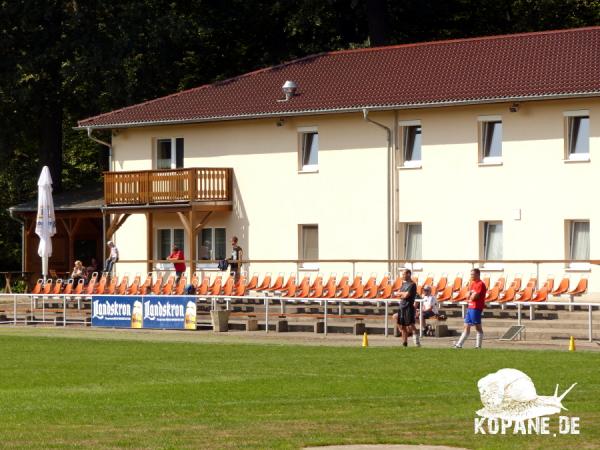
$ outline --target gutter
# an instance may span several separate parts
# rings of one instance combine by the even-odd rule
[[[14,215],[14,210],[11,208],[9,208],[9,214],[12,219],[21,224],[21,271],[24,272],[25,270],[25,222]]]
[[[393,216],[392,211],[394,207],[393,203],[394,199],[393,190],[393,184],[392,180],[394,175],[393,170],[393,134],[390,128],[369,118],[369,110],[365,107],[362,111],[364,120],[381,128],[386,131],[387,139],[387,214],[388,248],[388,260],[395,260],[395,224],[393,223]],[[388,272],[394,276],[396,275],[392,263],[388,262]]]
[[[309,110],[238,114],[229,116],[215,116],[195,118],[191,119],[142,121],[136,122],[113,123],[101,125],[83,125],[72,128],[76,130],[87,130],[90,137],[90,130],[101,129],[131,128],[152,126],[179,125],[214,122],[289,117],[297,117],[311,115],[350,113],[362,112],[365,108],[371,111],[387,111],[399,109],[417,109],[488,104],[533,101],[570,99],[575,98],[600,97],[600,91],[582,92],[564,94],[555,94],[524,96],[502,97],[494,97],[477,100],[453,100],[436,102],[401,104],[377,105],[367,105],[355,107],[344,107],[328,109],[313,109]],[[96,141],[104,145],[111,146],[101,141]]]
[[[108,162],[109,170],[112,170],[112,150],[113,148],[111,144],[107,142],[101,140],[97,138],[92,135],[94,128],[92,127],[86,127],[88,138],[98,143],[107,147],[108,147],[109,151],[109,155]]]

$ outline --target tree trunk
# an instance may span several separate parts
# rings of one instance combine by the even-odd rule
[[[61,177],[63,153],[62,144],[62,109],[58,101],[50,101],[43,107],[40,119],[40,139],[39,146],[40,163],[49,167],[53,183],[53,192],[60,192],[62,187]]]

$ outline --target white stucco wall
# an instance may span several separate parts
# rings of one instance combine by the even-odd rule
[[[503,255],[506,260],[566,259],[565,221],[579,219],[590,220],[590,258],[597,258],[600,253],[600,240],[594,236],[600,219],[600,212],[594,205],[592,198],[600,189],[599,165],[600,148],[600,99],[563,101],[522,102],[518,112],[510,113],[508,104],[418,110],[400,113],[399,120],[420,120],[422,128],[422,169],[399,169],[399,222],[422,222],[423,259],[480,259],[480,239],[479,222],[484,221],[503,221]],[[589,110],[590,122],[590,162],[565,162],[564,111]],[[478,164],[478,116],[501,115],[503,126],[502,165],[482,166]],[[517,272],[526,278],[537,270],[534,264],[521,265],[505,263],[503,267],[510,279]],[[559,278],[565,270],[564,264],[542,265],[540,279],[552,274]],[[589,273],[573,273],[574,280]],[[597,270],[592,266],[594,278]],[[493,279],[500,274],[492,273]]]
[[[319,258],[324,259],[387,259],[386,185],[387,141],[383,130],[363,120],[360,114],[288,119],[279,127],[274,119],[121,130],[114,138],[114,167],[118,170],[146,170],[151,168],[152,144],[157,137],[183,137],[185,141],[185,167],[232,167],[234,171],[234,208],[232,213],[213,213],[206,227],[227,227],[227,241],[234,235],[238,235],[247,259],[298,259],[298,224],[317,224],[319,228]],[[319,173],[300,173],[298,169],[298,131],[299,127],[317,127],[319,134]],[[129,220],[118,231],[115,241],[128,241],[133,234],[142,235],[138,222]],[[154,229],[170,226],[182,228],[177,216],[173,213],[155,216]],[[127,247],[127,259],[146,259],[146,250],[144,246]],[[379,114],[392,127],[392,114]],[[251,269],[262,271],[272,267],[267,265],[257,265]],[[332,270],[332,265],[321,265],[320,270]],[[339,271],[353,269],[349,264]],[[289,265],[284,270],[292,270],[296,265]],[[384,270],[385,264],[376,270]]]
[[[397,121],[419,120],[422,127],[422,167],[418,169],[398,169],[398,222],[422,222],[423,259],[478,259],[480,255],[480,221],[503,221],[503,259],[566,259],[565,220],[590,220],[591,259],[600,256],[600,241],[594,234],[600,222],[600,212],[593,204],[594,194],[600,190],[600,177],[596,176],[600,162],[600,100],[592,98],[575,100],[522,102],[518,112],[511,113],[507,104],[405,110],[396,112]],[[387,141],[382,129],[364,121],[360,113],[287,118],[280,127],[275,119],[239,121],[120,130],[114,139],[114,170],[152,170],[153,144],[156,138],[181,137],[185,139],[185,167],[232,167],[234,171],[234,211],[213,213],[206,227],[226,227],[228,241],[235,233],[239,238],[247,259],[294,259],[298,257],[298,224],[319,224],[319,258],[324,259],[386,259],[388,254],[387,207]],[[564,162],[564,112],[588,109],[590,118],[590,162],[574,163]],[[503,125],[502,165],[482,166],[478,163],[478,120],[479,116],[501,116]],[[141,214],[126,221],[115,237],[125,259],[146,259],[145,220]],[[299,127],[317,127],[319,134],[319,173],[298,173],[298,131]],[[565,271],[565,264],[543,265],[505,263],[502,272],[491,272],[492,280],[501,275],[511,278],[517,273],[526,278],[537,272],[541,280],[550,274],[559,279]],[[424,264],[421,277],[432,271],[437,277],[445,272],[452,279],[457,271],[468,277],[469,264]],[[571,274],[574,280],[590,275],[590,291],[600,291],[600,275],[594,265],[590,271]],[[181,228],[178,217],[172,213],[155,216],[154,229],[171,226]],[[293,271],[294,265],[274,267],[268,264],[254,264],[250,271]],[[395,121],[393,112],[371,113],[372,118],[392,127]],[[352,271],[351,264],[321,264],[320,271]],[[359,271],[384,273],[385,264],[363,264],[354,268]],[[397,248],[399,257],[403,257],[402,237]]]

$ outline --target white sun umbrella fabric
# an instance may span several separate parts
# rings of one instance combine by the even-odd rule
[[[52,196],[52,180],[48,167],[44,165],[38,183],[38,207],[35,233],[39,236],[40,240],[38,251],[39,256],[42,258],[42,273],[44,280],[48,274],[48,259],[52,254],[52,242],[51,237],[56,234],[56,226],[53,199]]]

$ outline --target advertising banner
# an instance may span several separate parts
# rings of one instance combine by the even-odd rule
[[[196,329],[196,305],[194,299],[183,296],[148,296],[143,298],[143,328],[155,328],[186,329]]]
[[[105,327],[138,328],[142,328],[142,297],[134,296],[102,296],[92,296],[92,326]]]
[[[182,329],[196,330],[196,305],[194,299],[182,296],[92,296],[92,326],[103,327],[138,328]]]

